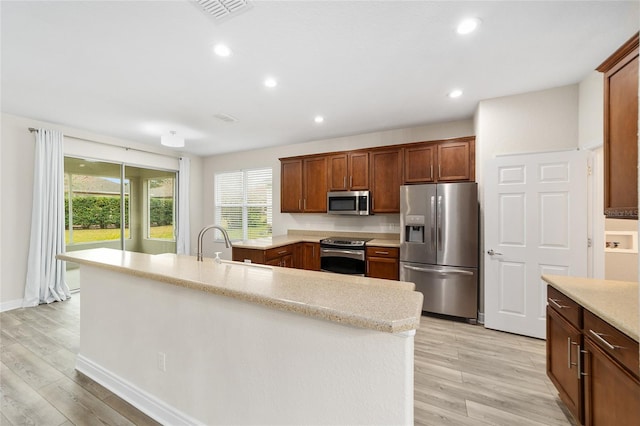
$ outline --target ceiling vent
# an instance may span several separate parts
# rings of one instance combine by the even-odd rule
[[[233,123],[238,121],[236,118],[230,115],[222,113],[217,113],[219,114],[215,114],[214,117],[224,122],[229,123]]]
[[[223,18],[240,11],[248,6],[248,0],[195,0],[203,9],[206,13],[211,14],[214,18],[219,19]]]

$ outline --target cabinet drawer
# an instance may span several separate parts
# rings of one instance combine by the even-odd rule
[[[293,255],[294,249],[294,245],[290,244],[290,245],[272,248],[265,251],[265,259],[268,261],[280,257],[288,255]]]
[[[559,314],[577,328],[582,330],[582,307],[564,294],[549,285],[547,288],[547,299],[548,305],[558,312]]]
[[[392,247],[379,247],[373,246],[371,247],[366,247],[366,256],[369,257],[397,258],[399,258],[399,249]]]
[[[639,344],[629,337],[614,327],[604,321],[589,311],[584,310],[584,327],[583,332],[585,336],[590,338],[595,344],[630,371],[638,378],[640,375],[638,360]]]

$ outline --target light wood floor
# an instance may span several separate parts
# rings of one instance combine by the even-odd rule
[[[415,341],[415,424],[423,425],[571,425],[556,392],[545,373],[544,341],[493,331],[463,323],[423,316]],[[18,309],[0,314],[0,425],[158,425],[154,421],[90,379],[74,370],[75,356],[79,346],[79,316],[80,294],[75,294],[69,301],[25,309]]]

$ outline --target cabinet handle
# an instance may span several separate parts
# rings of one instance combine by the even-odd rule
[[[306,206],[307,202],[306,204],[306,199],[304,199],[303,202],[303,210],[306,210],[307,208]]]
[[[559,304],[557,299],[549,298],[548,297],[548,301],[552,303],[554,305],[559,309],[568,308],[568,306],[561,305]]]
[[[570,370],[572,368],[571,357],[571,345],[572,347],[571,337],[568,337],[567,340],[567,368]]]
[[[582,376],[581,371],[582,368],[581,363],[581,347],[578,343],[576,352],[577,354],[577,379],[580,380]]]
[[[347,189],[346,188],[346,176],[347,175],[343,176],[343,188]]]
[[[431,164],[430,167],[430,179],[433,180],[433,164]]]
[[[592,335],[597,339],[609,349],[611,350],[615,350],[620,347],[610,344],[607,340],[602,337],[605,334],[601,333],[597,333],[591,329],[589,331],[591,335]]]
[[[442,176],[441,173],[441,167],[439,163],[438,166],[438,177],[440,180]]]
[[[301,201],[303,200],[299,199],[298,205],[298,209],[301,210]]]
[[[387,255],[390,253],[387,251],[375,251],[375,254]]]
[[[350,182],[349,186],[352,187],[353,185],[353,176],[350,176]]]
[[[279,251],[278,253],[279,255],[286,254],[287,252],[287,250],[282,250],[284,251]]]

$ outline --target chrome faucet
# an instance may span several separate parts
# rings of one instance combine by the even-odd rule
[[[216,225],[207,225],[199,232],[197,244],[197,261],[203,261],[203,238],[205,233],[209,230],[213,228],[218,229],[223,235],[225,242],[226,248],[231,248],[231,242],[228,235],[227,231],[223,227]]]

